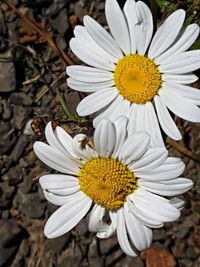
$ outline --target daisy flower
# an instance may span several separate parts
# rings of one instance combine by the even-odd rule
[[[138,132],[127,137],[127,117],[119,117],[113,122],[103,119],[96,128],[93,139],[94,147],[88,145],[84,146],[82,141],[87,137],[83,134],[79,134],[72,138],[60,127],[56,127],[54,132],[50,123],[46,126],[46,137],[49,145],[42,142],[35,142],[34,150],[38,157],[47,165],[64,174],[52,174],[41,176],[40,181],[46,199],[52,203],[61,207],[50,216],[43,231],[48,238],[54,238],[64,234],[69,231],[88,213],[88,227],[91,232],[95,232],[98,238],[108,238],[116,231],[120,246],[127,255],[136,256],[136,251],[144,250],[150,246],[152,239],[152,228],[162,227],[164,222],[170,222],[176,220],[180,215],[180,210],[183,206],[183,201],[178,198],[167,199],[162,196],[170,197],[184,193],[191,188],[192,182],[185,178],[176,178],[184,171],[184,164],[179,158],[167,157],[167,150],[163,147],[150,147],[150,136],[144,132]],[[105,213],[109,218],[110,224],[105,219]]]
[[[182,29],[185,17],[185,11],[180,9],[171,14],[158,29],[153,37],[153,19],[149,8],[141,1],[127,0],[122,11],[116,0],[106,0],[105,11],[110,34],[94,20],[88,16],[84,16],[84,26],[76,26],[74,33],[75,37],[70,42],[70,46],[73,53],[89,66],[67,66],[67,73],[70,77],[66,80],[71,88],[78,91],[92,93],[79,103],[77,111],[81,117],[95,113],[94,126],[103,118],[114,119],[121,115],[129,116],[129,121],[128,129],[130,133],[137,131],[148,131],[152,137],[152,144],[157,145],[163,143],[158,121],[166,135],[175,140],[181,139],[181,135],[170,114],[169,110],[183,119],[194,122],[200,122],[200,111],[197,106],[200,102],[200,91],[187,85],[194,82],[199,78],[190,72],[200,68],[200,50],[187,51],[197,38],[199,33],[198,25],[192,24]]]

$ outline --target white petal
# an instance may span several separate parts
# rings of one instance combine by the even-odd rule
[[[137,161],[132,163],[129,167],[131,170],[136,171],[150,171],[161,165],[164,161],[165,163],[168,153],[165,147],[154,147],[153,148],[149,148],[145,154]]]
[[[62,145],[65,149],[67,151],[73,156],[74,156],[74,154],[72,150],[72,137],[61,127],[57,126],[55,130],[56,135],[58,139]]]
[[[138,21],[136,25],[135,26],[136,46],[136,47],[138,54],[144,55],[145,54],[151,40],[153,32],[153,20],[152,15],[150,10],[144,2],[140,1],[139,0],[136,4],[136,10]]]
[[[149,102],[145,104],[145,109],[146,127],[146,131],[150,134],[151,138],[151,145],[154,146],[164,146],[163,137],[162,139],[161,131],[159,126],[157,117],[153,106],[151,102]]]
[[[164,83],[169,86],[171,89],[172,87],[174,91],[178,94],[179,94],[185,98],[192,101],[194,104],[199,105],[200,105],[200,90],[189,86],[177,84],[172,83],[168,82]]]
[[[95,47],[92,43],[90,47],[87,46],[90,44],[83,42],[82,41],[76,38],[72,38],[70,42],[70,47],[74,54],[78,57],[84,62],[89,65],[105,70],[107,70],[111,71],[115,69],[115,65],[102,57],[99,54],[98,55]]]
[[[112,157],[118,157],[119,154],[121,150],[122,146],[125,141],[127,137],[127,128],[128,118],[125,116],[120,116],[114,121],[114,125],[116,130],[116,141],[114,151],[112,154]]]
[[[119,243],[121,248],[128,256],[132,256],[133,257],[137,256],[137,255],[132,249],[129,242],[127,235],[126,227],[125,225],[123,209],[119,209],[117,212],[117,235]]]
[[[187,26],[185,30],[182,32],[181,33],[179,37],[178,35],[178,40],[175,40],[174,44],[166,51],[161,55],[157,58],[155,60],[156,64],[160,64],[162,63],[171,56],[185,51],[190,48],[197,38],[199,34],[199,26],[196,24],[192,24],[188,26]]]
[[[130,109],[129,121],[128,128],[128,134],[130,135],[136,132],[141,131],[147,131],[146,123],[145,110],[145,105],[131,104]]]
[[[92,92],[99,91],[104,89],[104,90],[113,86],[114,85],[114,81],[113,80],[102,82],[93,83],[87,82],[83,82],[76,80],[72,78],[68,78],[67,80],[68,86],[74,90],[82,92]]]
[[[92,232],[105,231],[107,225],[103,220],[103,218],[105,214],[105,208],[102,207],[102,206],[95,204],[91,211],[89,218],[89,224],[88,222],[89,231]]]
[[[133,194],[129,195],[129,197],[133,203],[138,209],[143,211],[147,217],[151,218],[155,218],[159,223],[159,221],[164,222],[168,222],[176,220],[180,215],[180,212],[173,206],[168,202],[170,201],[166,199],[157,195],[151,193],[139,188]]]
[[[109,225],[107,225],[106,229],[103,231],[97,232],[96,236],[99,238],[103,239],[104,238],[108,238],[113,235],[113,234],[116,230],[117,224],[117,212],[115,211],[110,211],[109,213],[110,219],[111,221]]]
[[[185,11],[181,9],[179,9],[171,14],[164,22],[159,28],[155,34],[151,43],[148,55],[150,58],[154,58],[158,56],[164,52],[174,41],[178,35],[180,31],[184,21],[185,17]]]
[[[126,140],[121,148],[121,150],[119,154],[119,159],[122,160],[125,165],[129,164],[133,161],[138,160],[147,150],[149,146],[150,141],[150,137],[147,133],[143,132],[137,132],[137,133],[130,135]]]
[[[105,214],[105,210],[104,208],[100,206],[95,204],[91,212],[89,220],[89,230],[92,232],[97,232],[97,237],[102,238],[107,238],[111,236],[114,232],[116,229],[116,221],[117,219],[116,212],[110,212],[111,218],[111,222],[109,225],[103,221],[103,218]]]
[[[159,93],[162,100],[165,104],[173,113],[182,118],[189,121],[196,122],[200,122],[200,110],[195,104],[183,97],[171,88],[172,87],[166,84],[163,84],[163,88]]]
[[[192,74],[186,74],[182,75],[176,74],[162,74],[162,80],[165,82],[175,83],[182,84],[190,84],[198,80],[198,77],[196,75]]]
[[[104,118],[108,118],[113,121],[118,117],[122,115],[128,116],[130,107],[130,102],[124,99],[123,99],[121,95],[118,95],[112,103],[103,110],[100,110],[98,115],[94,118],[93,123],[94,127],[96,127],[101,120],[102,119]]]
[[[125,219],[126,224],[130,239],[136,248],[141,251],[147,249],[150,245],[152,241],[152,230],[143,225],[142,222],[137,219],[130,211],[126,203],[125,203],[124,207],[124,211]]]
[[[97,126],[95,130],[94,137],[94,144],[96,149],[100,156],[105,157],[109,157],[112,153],[114,149],[115,145],[116,137],[116,130],[114,124],[109,120],[103,119]]]
[[[114,89],[116,88],[106,88],[108,89],[103,89],[94,93],[93,93],[82,100],[79,104],[77,108],[77,113],[81,116],[86,116],[94,113],[107,105],[116,98],[118,94],[117,90]]]
[[[145,181],[141,179],[138,182],[139,186],[144,189],[152,192],[159,195],[168,196],[174,196],[185,193],[186,191],[190,190],[193,184],[191,180],[184,178],[176,178],[171,180],[165,181],[160,181],[153,182],[149,181]]]
[[[107,0],[105,4],[105,12],[108,25],[111,33],[118,44],[119,46],[126,55],[130,54],[131,50],[130,43],[130,39],[128,29],[125,18],[122,11],[119,6],[116,0]]]
[[[87,30],[90,35],[95,41],[98,45],[102,47],[102,48],[113,56],[118,60],[123,57],[123,54],[116,42],[106,30],[92,18],[88,16],[84,16],[84,24]]]
[[[113,79],[113,73],[108,71],[106,71],[96,68],[89,67],[87,66],[76,65],[72,66],[68,66],[66,69],[67,74],[72,78],[78,81],[89,83],[96,83],[109,81]]]
[[[44,176],[40,177],[39,182],[42,188],[46,190],[61,189],[71,187],[79,187],[78,180],[78,179],[72,176],[56,174],[51,174],[47,175],[42,175]]]
[[[158,167],[154,170],[150,172],[140,171],[135,171],[135,175],[138,177],[151,181],[163,181],[172,179],[177,177],[182,174],[185,168],[185,164],[179,159],[178,158],[168,157],[164,164]]]
[[[167,109],[165,104],[163,102],[161,97],[157,96],[154,99],[157,113],[159,120],[161,126],[163,130],[166,134],[166,135],[175,140],[179,140],[182,138],[181,134],[173,120],[170,115]]]
[[[159,66],[159,69],[161,73],[182,74],[197,70],[199,67],[200,69],[200,59],[199,61],[200,55],[200,50],[191,50],[193,51],[189,51],[185,52],[175,55],[172,56],[168,59],[163,62],[164,63]]]
[[[94,53],[102,58],[108,62],[113,63],[115,63],[119,60],[115,58],[117,57],[112,56],[112,54],[111,54],[106,51],[100,46],[96,43],[96,42],[88,32],[84,26],[81,26],[79,25],[75,27],[74,32],[75,37],[80,41],[82,42],[80,43],[85,43],[85,44],[90,50],[92,46],[92,48],[91,52],[93,51]]]
[[[56,149],[47,145],[47,144],[38,141],[36,142],[35,142],[33,147],[36,154],[40,160],[50,167],[58,171],[69,174],[74,174],[76,175],[78,173],[79,169],[77,165],[74,160],[73,160]]]
[[[164,144],[163,140],[159,126],[155,112],[155,111],[151,102],[148,102],[143,105],[133,104],[132,103],[130,110],[128,130],[128,134],[131,134],[138,131],[144,131],[148,132],[151,137],[151,142],[150,142],[152,146],[164,146]]]
[[[51,122],[48,122],[48,123],[45,129],[45,136],[50,146],[56,149],[69,156],[70,154],[62,145],[59,141],[55,134],[55,132],[53,130]]]
[[[80,193],[78,192],[77,192],[73,194],[62,196],[64,195],[56,195],[53,193],[49,192],[45,190],[43,190],[44,195],[47,200],[51,203],[58,206],[61,206],[65,204],[71,200],[72,196],[74,197],[74,195]]]
[[[185,203],[185,201],[181,198],[175,197],[170,200],[170,204],[174,206],[181,211],[184,207]]]
[[[163,225],[162,220],[161,220],[157,218],[153,215],[145,212],[145,210],[140,209],[136,207],[133,201],[131,201],[130,197],[127,197],[127,204],[129,208],[129,209],[142,223],[148,227],[153,228],[158,228],[163,227]]]
[[[135,30],[136,24],[138,21],[138,19],[136,13],[136,5],[135,0],[128,0],[125,2],[124,9],[124,13],[126,17],[129,30],[131,45],[131,54],[135,54],[136,52],[136,37]]]
[[[86,196],[81,192],[80,193],[78,198],[77,196],[73,199],[61,207],[55,212],[51,215],[46,224],[44,230],[45,235],[49,238],[54,238],[64,234],[71,230],[85,215],[88,211],[91,205],[92,201]]]

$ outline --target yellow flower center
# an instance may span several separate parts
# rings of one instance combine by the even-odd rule
[[[135,177],[134,173],[129,170],[127,166],[126,166],[118,160],[113,158],[102,158],[93,158],[86,162],[80,171],[79,178],[80,189],[88,196],[95,202],[93,203],[100,205],[109,210],[114,210],[119,208],[123,206],[126,196],[134,191],[137,187],[136,177]]]
[[[133,103],[139,104],[143,104],[147,102],[152,100],[155,95],[157,94],[159,89],[161,85],[161,75],[154,61],[144,56],[138,55],[128,55],[119,60],[116,66],[114,73],[114,78],[115,84],[120,94],[126,99]]]

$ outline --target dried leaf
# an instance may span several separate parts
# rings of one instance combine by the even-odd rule
[[[144,252],[142,253],[142,257],[146,259],[146,267],[175,267],[176,265],[175,259],[174,258],[172,254],[168,251],[164,249],[158,248],[149,248]]]

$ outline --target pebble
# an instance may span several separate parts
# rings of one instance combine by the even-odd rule
[[[13,161],[17,162],[19,160],[28,144],[29,140],[28,136],[23,134],[21,134],[18,139],[16,144],[10,156],[11,157]]]
[[[10,95],[10,99],[11,103],[17,105],[21,105],[30,106],[33,102],[32,96],[31,98],[28,94],[23,93],[25,92],[15,93],[15,92]]]
[[[70,238],[70,234],[68,233],[64,235],[53,239],[48,239],[47,242],[50,248],[51,249],[56,253],[58,254],[61,253],[61,252],[68,242]]]
[[[0,142],[0,155],[2,155],[8,152],[13,145],[16,141],[17,138],[15,134],[14,133],[14,129],[12,129],[9,122],[6,122],[0,121],[0,137],[1,135]]]
[[[2,59],[0,62],[0,79],[1,81],[0,92],[10,92],[15,90],[16,86],[16,79],[15,75],[16,75],[15,71],[15,67],[12,61],[9,60],[10,57],[12,57],[10,49],[4,53],[0,53],[0,58]]]
[[[0,208],[7,208],[9,205],[11,201],[11,197],[13,193],[15,188],[12,186],[8,186],[10,185],[6,182],[2,182],[4,183],[0,183],[0,196],[1,194],[0,203]]]
[[[19,192],[16,197],[19,206],[18,208],[20,212],[21,212],[30,218],[35,219],[41,218],[44,214],[45,207],[45,203],[42,203],[39,198],[38,195],[38,193],[34,193],[24,194]]]
[[[13,255],[17,249],[18,245],[23,237],[22,233],[22,229],[18,226],[16,221],[15,220],[7,219],[2,219],[4,220],[0,220],[0,266],[1,266],[7,262]]]
[[[13,105],[13,124],[14,128],[19,129],[17,130],[21,130],[24,126],[27,121],[32,110],[32,108],[30,107],[24,107],[20,105]]]
[[[10,185],[14,185],[17,184],[22,181],[23,176],[22,173],[22,169],[17,165],[12,167],[11,167],[7,173],[2,176],[3,181],[7,181]]]

